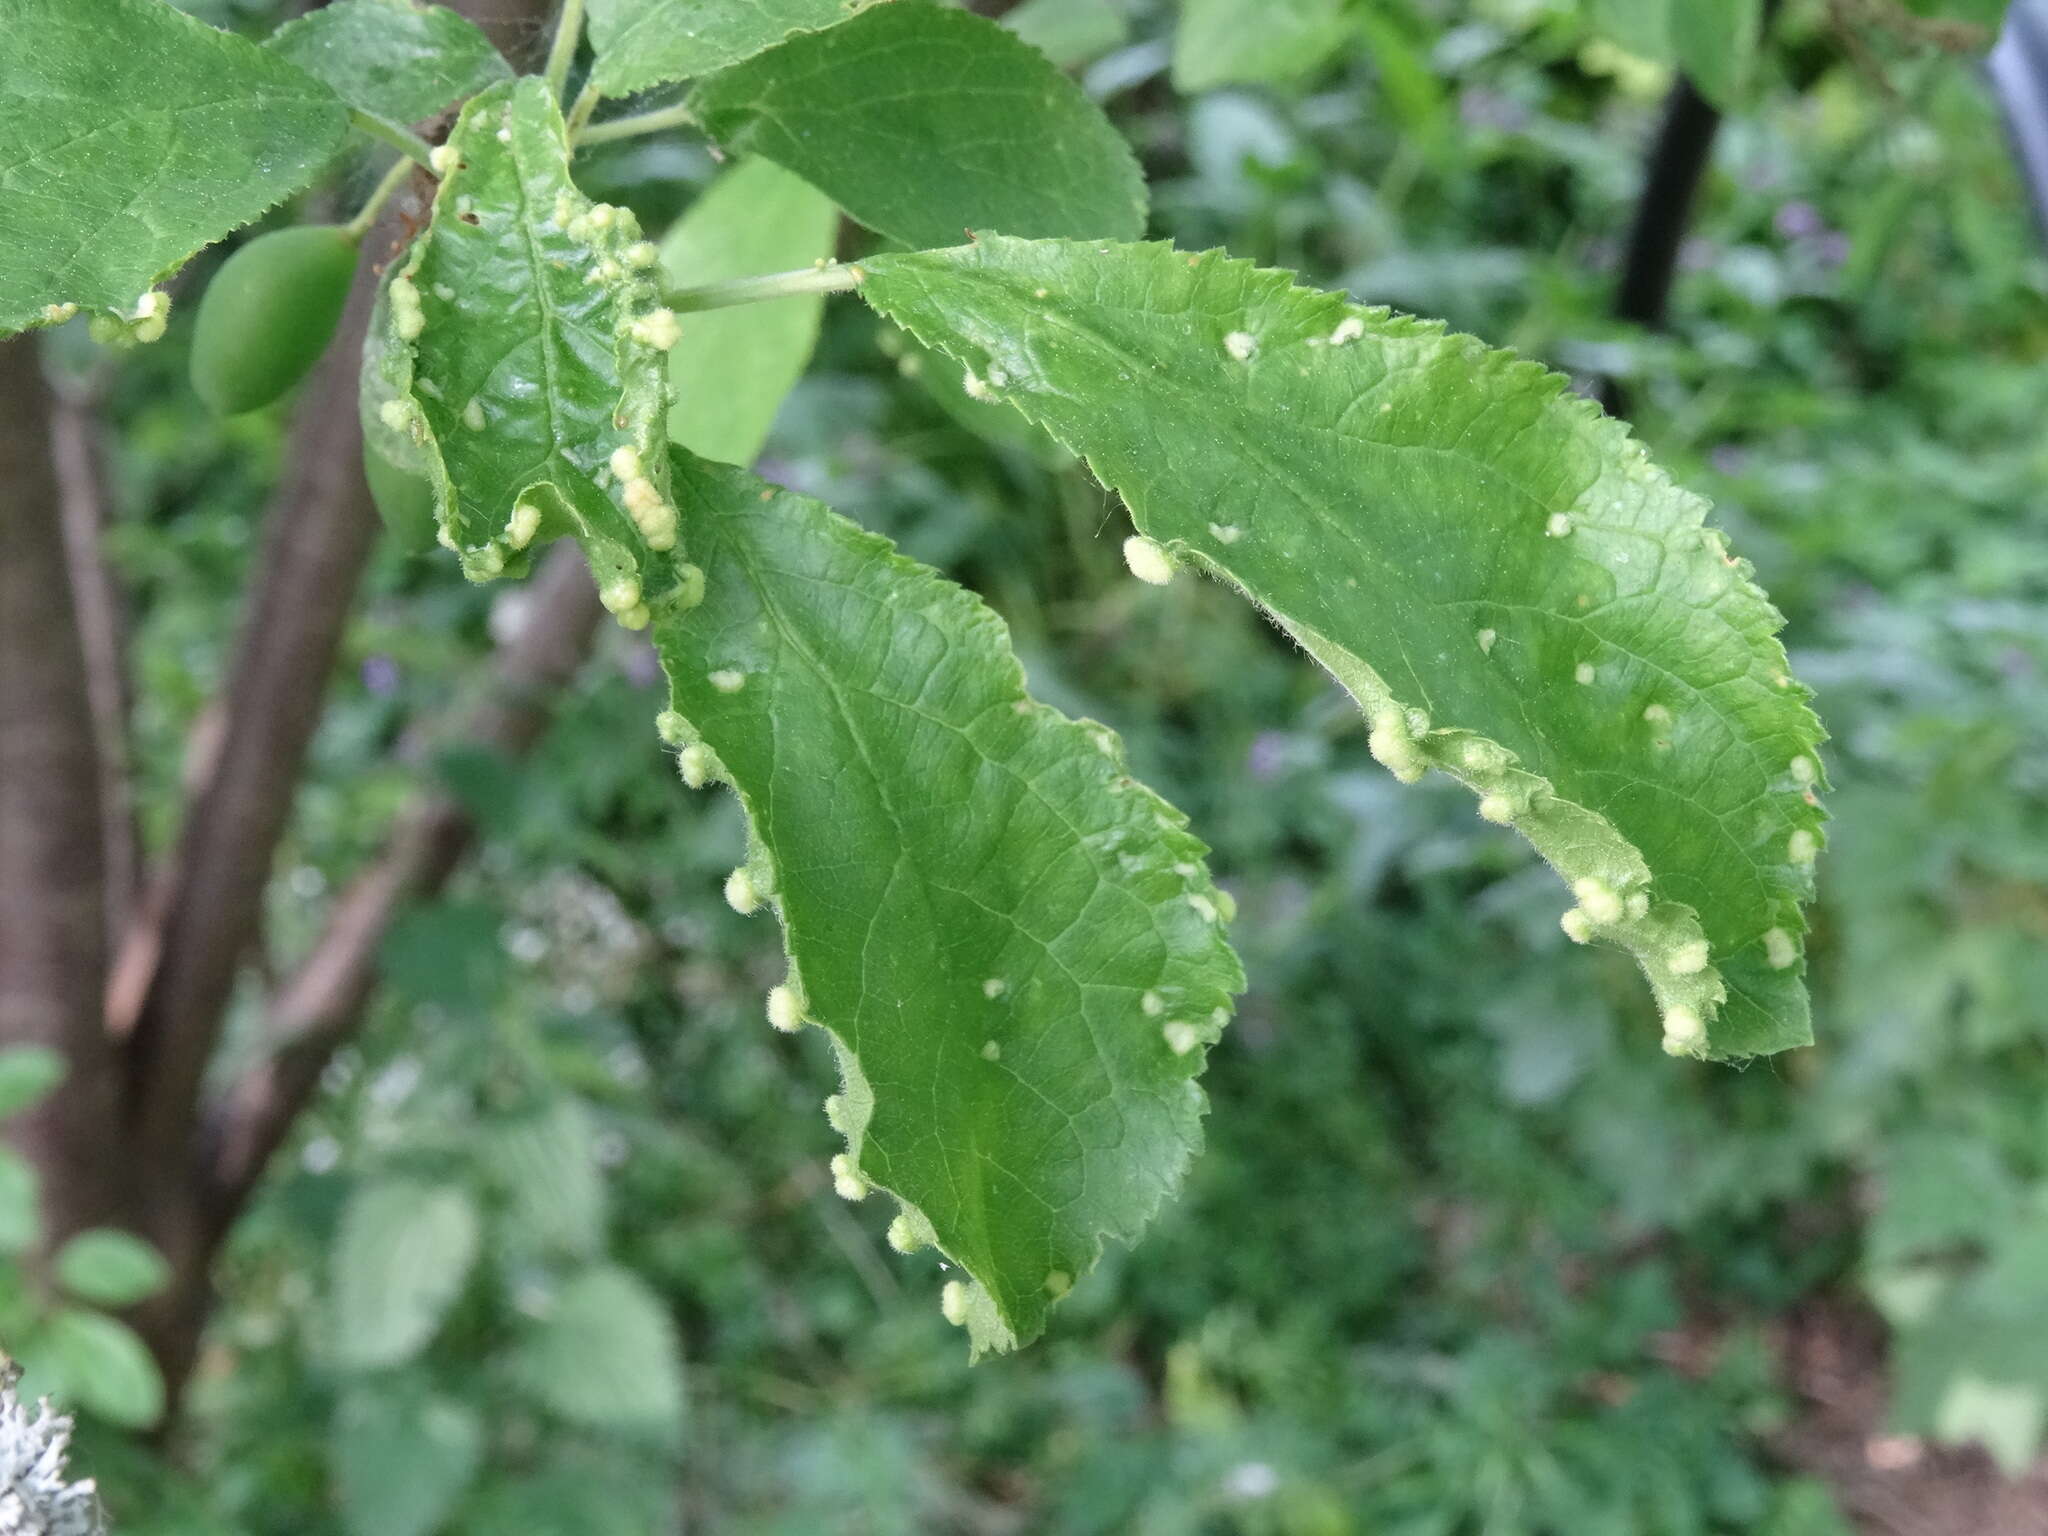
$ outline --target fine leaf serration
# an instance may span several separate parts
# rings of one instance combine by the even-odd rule
[[[1341,680],[1368,714],[1374,754],[1406,780],[1434,766],[1471,786],[1487,819],[1516,826],[1563,875],[1578,898],[1566,931],[1624,946],[1639,959],[1664,1011],[1667,1049],[1735,1059],[1810,1040],[1801,938],[1820,835],[1818,725],[1774,635],[1781,619],[1705,519],[1706,503],[1671,483],[1624,430],[1542,367],[1431,324],[1359,306],[1215,252],[989,237],[972,246],[873,258],[862,292],[876,308],[966,369],[973,395],[1009,402],[1081,455],[1126,502],[1142,535],[1133,568],[1191,561],[1240,587]]]

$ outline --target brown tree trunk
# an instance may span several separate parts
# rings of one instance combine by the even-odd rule
[[[33,335],[0,341],[0,1045],[39,1044],[58,1050],[70,1064],[67,1079],[39,1109],[8,1124],[8,1134],[40,1172],[44,1213],[53,1237],[120,1217],[125,1203],[112,1052],[103,1027],[104,928],[102,842],[94,726],[64,547],[58,484],[50,452],[51,399]]]

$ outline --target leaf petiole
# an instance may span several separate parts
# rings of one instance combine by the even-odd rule
[[[559,99],[565,89],[568,72],[581,36],[585,0],[564,0],[544,72],[544,77],[552,93]]]
[[[351,108],[349,115],[353,127],[401,151],[408,159],[431,170],[430,147],[425,140],[406,130],[394,126],[358,109]]]
[[[605,142],[660,132],[670,128],[697,126],[697,119],[685,105],[678,105],[594,124],[572,125],[572,141],[579,148]]]
[[[351,240],[360,242],[388,200],[414,171],[414,162],[402,156],[390,168],[371,193],[359,211],[343,228]]]
[[[761,302],[800,294],[846,292],[857,288],[866,278],[865,270],[854,264],[823,263],[811,268],[752,277],[724,280],[693,287],[665,290],[662,302],[678,313],[698,312]]]

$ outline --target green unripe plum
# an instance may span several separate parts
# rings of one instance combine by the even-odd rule
[[[211,409],[222,415],[238,414],[272,403],[306,375],[333,338],[350,289],[357,258],[356,244],[340,226],[302,226],[263,234],[247,242],[222,265],[208,287],[198,310],[190,358],[190,375],[196,392]]]
[[[408,554],[417,554],[435,546],[437,525],[432,487],[424,476],[396,465],[372,444],[364,444],[364,475],[379,515],[389,533]]]

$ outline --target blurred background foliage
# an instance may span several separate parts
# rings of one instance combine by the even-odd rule
[[[1308,54],[1186,96],[1172,89],[1173,14],[1156,0],[1028,0],[1011,21],[1074,68],[1138,146],[1156,190],[1155,230],[1433,316],[1586,378],[1620,378],[1652,451],[1706,495],[1785,613],[1796,670],[1818,689],[1838,791],[1813,953],[1818,1047],[1735,1071],[1665,1058],[1645,989],[1620,956],[1568,945],[1549,873],[1446,781],[1402,789],[1368,759],[1357,711],[1228,593],[1190,581],[1144,589],[1121,568],[1121,515],[1077,467],[921,368],[857,305],[837,304],[761,466],[979,588],[1009,620],[1040,696],[1123,731],[1138,773],[1191,813],[1235,897],[1252,992],[1210,1071],[1209,1150],[1154,1231],[1076,1289],[1037,1348],[972,1369],[938,1311],[933,1257],[891,1253],[880,1210],[832,1194],[824,1036],[779,1036],[761,1018],[780,947],[717,894],[743,843],[730,798],[683,793],[651,729],[659,675],[643,644],[610,631],[539,753],[523,765],[423,745],[410,723],[447,715],[522,594],[466,586],[450,560],[381,551],[271,891],[268,944],[295,953],[413,784],[438,776],[484,819],[486,847],[445,899],[410,912],[384,951],[384,997],[232,1242],[187,1417],[166,1445],[90,1421],[77,1463],[99,1476],[124,1536],[625,1536],[842,1532],[1828,1536],[1870,1515],[1866,1473],[1992,1480],[1980,1443],[2014,1476],[2032,1463],[2048,1404],[2048,540],[2048,267],[1973,65],[1882,34],[1845,46],[1836,5],[1788,5],[1717,148],[1663,335],[1607,319],[1615,265],[1670,72],[1601,36],[1571,0],[1396,0],[1345,10]],[[111,383],[118,565],[135,592],[144,817],[162,846],[188,741],[222,672],[284,413],[214,422],[183,386],[189,303],[164,344],[125,357]],[[715,172],[701,147],[653,140],[594,156],[588,185],[660,226]],[[208,18],[264,32],[273,6],[212,0]],[[0,1199],[13,1247],[31,1215]]]

